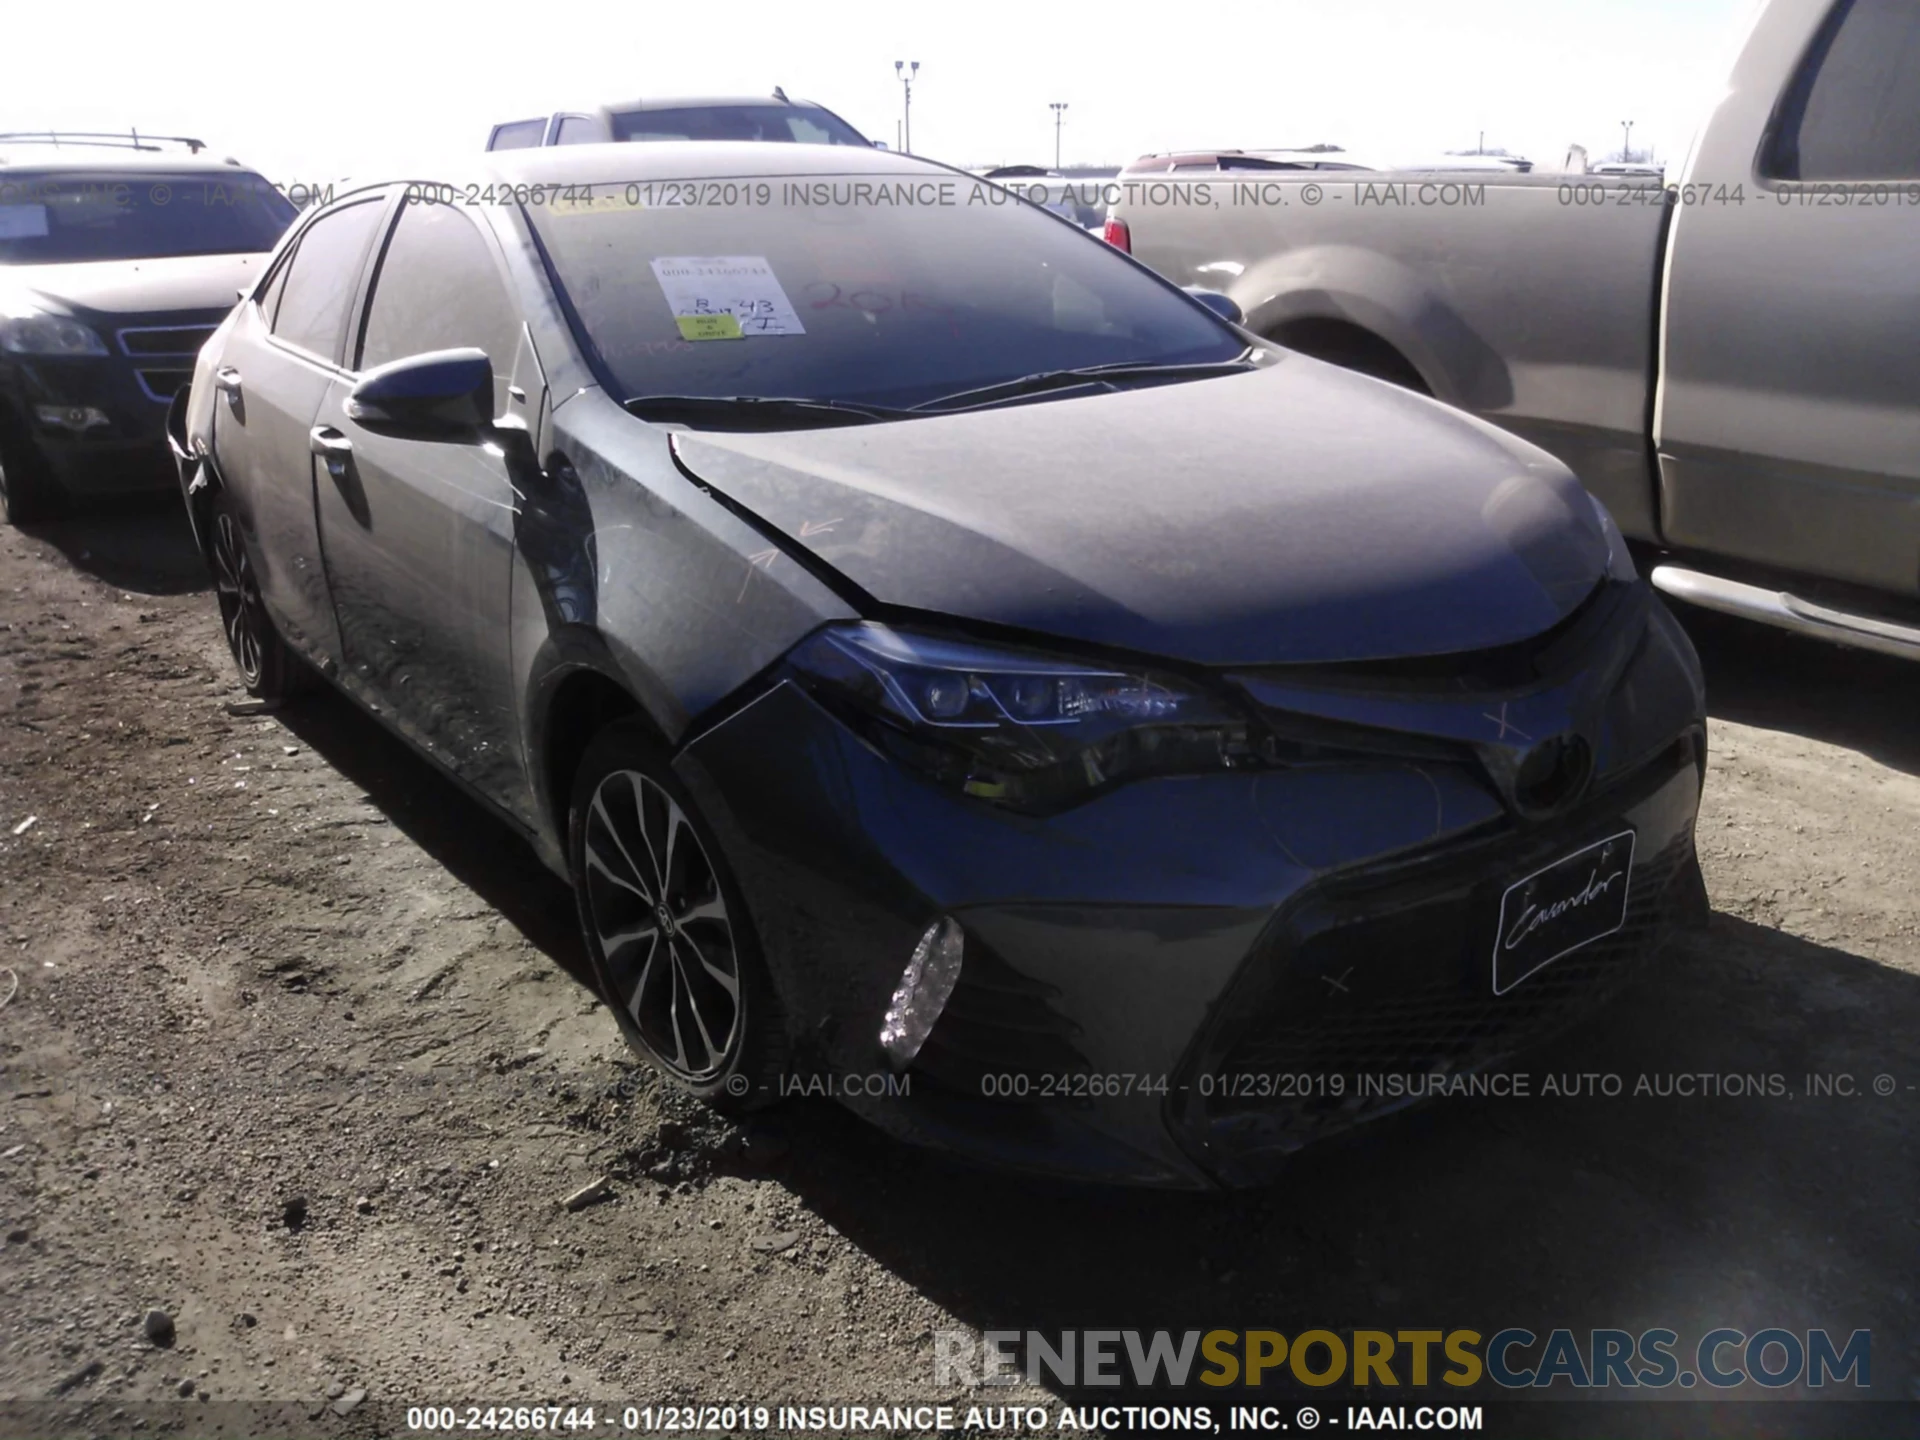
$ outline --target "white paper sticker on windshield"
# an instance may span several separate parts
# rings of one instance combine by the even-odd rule
[[[47,210],[43,203],[0,205],[0,239],[43,237],[49,234]]]
[[[720,256],[712,257],[660,257],[650,263],[684,338],[689,340],[726,339],[768,335],[805,334],[804,328],[766,258],[755,256]]]

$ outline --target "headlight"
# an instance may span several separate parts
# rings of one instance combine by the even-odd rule
[[[109,353],[102,339],[89,327],[70,317],[51,314],[35,313],[16,317],[0,318],[0,349],[15,354],[38,355],[104,355]]]
[[[1200,773],[1260,764],[1266,757],[1251,718],[1183,678],[906,632],[874,623],[829,627],[802,644],[789,659],[796,680],[886,752],[937,781],[981,799],[1028,811],[1057,809],[1122,780],[1157,774]]]

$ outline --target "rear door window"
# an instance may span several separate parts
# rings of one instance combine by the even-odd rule
[[[385,197],[375,197],[343,206],[316,219],[301,236],[286,272],[272,324],[275,337],[331,363],[338,361],[353,295],[369,248],[385,208]]]
[[[1827,20],[1784,101],[1763,171],[1771,178],[1803,181],[1920,179],[1920,7],[1911,0],[1840,0]]]

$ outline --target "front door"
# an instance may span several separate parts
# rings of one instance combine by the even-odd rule
[[[1920,8],[1910,0],[1843,0],[1827,15],[1794,22],[1794,6],[1768,12],[1702,142],[1673,219],[1657,429],[1663,536],[1667,542],[1906,594],[1920,592]],[[1783,56],[1800,55],[1799,70],[1784,100],[1774,93]]]
[[[352,375],[331,385],[312,430],[312,447],[321,464],[318,505],[322,547],[344,654],[343,680],[422,748],[488,795],[505,802],[525,788],[509,663],[509,608],[517,495],[505,456],[497,446],[394,439],[366,431],[344,413]],[[403,204],[373,275],[354,374],[412,355],[473,345],[487,352],[495,367],[496,415],[522,408],[510,393],[525,334],[489,237],[453,205]]]

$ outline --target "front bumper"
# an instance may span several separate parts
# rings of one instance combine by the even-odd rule
[[[1394,1095],[1356,1104],[1357,1074],[1460,1073],[1489,1065],[1576,1019],[1619,987],[1654,951],[1665,924],[1703,898],[1691,839],[1705,757],[1696,663],[1676,625],[1657,606],[1630,661],[1608,680],[1607,743],[1633,763],[1610,766],[1578,807],[1545,821],[1517,819],[1472,753],[1370,758],[1306,769],[1139,781],[1042,821],[939,790],[875,753],[797,687],[781,682],[685,747],[676,763],[733,862],[817,1093],[831,1093],[890,1133],[1036,1173],[1175,1188],[1258,1183],[1299,1146],[1406,1103]],[[1486,976],[1501,891],[1534,868],[1626,827],[1636,833],[1629,922],[1496,997]],[[958,920],[967,935],[961,982],[913,1067],[894,1078],[877,1044],[881,1017],[918,938],[942,914]]]
[[[1679,921],[1705,921],[1706,901],[1692,836],[1700,791],[1698,741],[1688,735],[1631,778],[1550,827],[1495,834],[1402,861],[1370,866],[1311,885],[1276,917],[1197,1044],[1169,1120],[1202,1168],[1225,1184],[1259,1183],[1303,1145],[1409,1106],[1451,1077],[1472,1075],[1545,1041],[1612,998],[1656,957],[1668,929]],[[1509,884],[1627,828],[1637,837],[1625,923],[1495,994],[1491,974],[1502,892]]]
[[[164,430],[168,407],[176,392],[190,382],[197,348],[218,321],[201,311],[138,317],[123,325],[92,321],[113,354],[80,356],[0,355],[0,398],[64,492],[79,497],[153,493],[168,490],[176,480]]]

